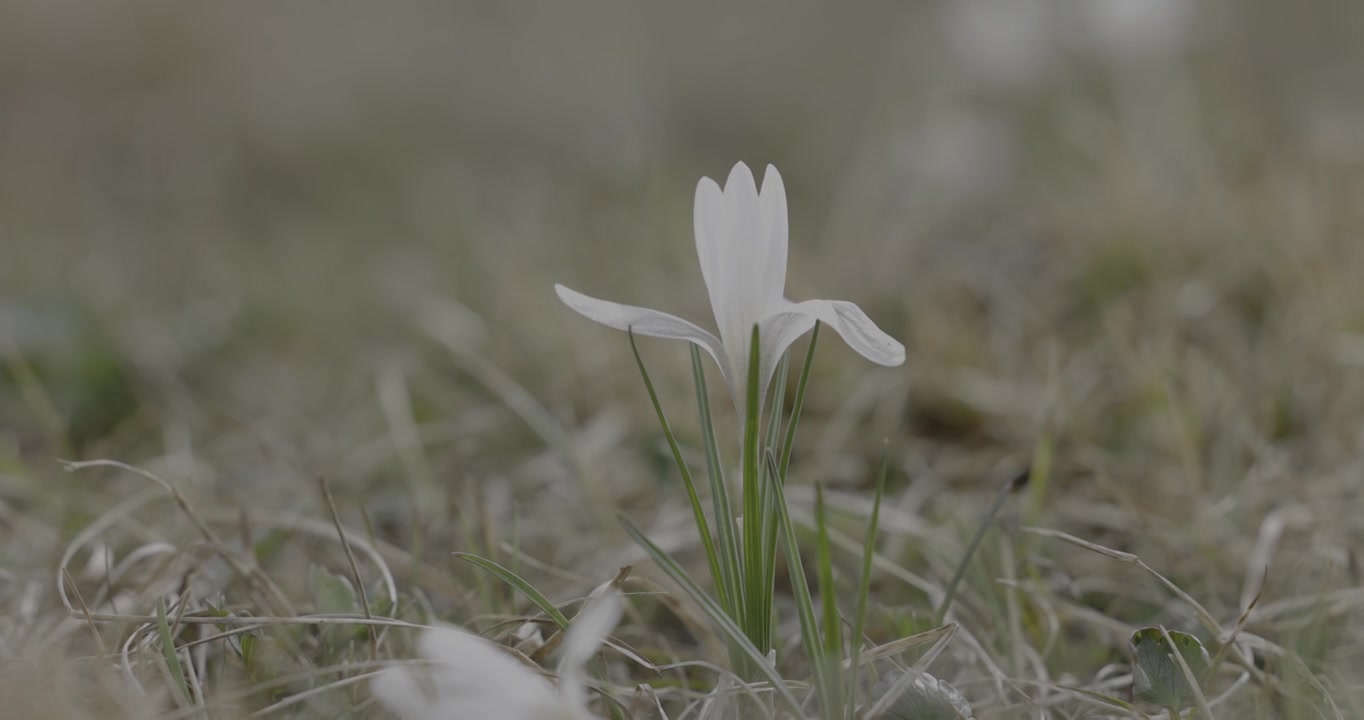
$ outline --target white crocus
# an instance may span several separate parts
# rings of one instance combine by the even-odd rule
[[[425,631],[418,640],[418,651],[433,663],[427,668],[396,668],[383,672],[373,683],[373,693],[384,706],[404,720],[480,720],[493,717],[505,720],[588,720],[596,717],[588,709],[583,667],[594,655],[621,617],[622,601],[618,592],[613,591],[603,595],[572,622],[562,644],[557,690],[545,677],[513,658],[508,652],[488,640],[456,628],[438,628]]]
[[[878,328],[853,302],[825,300],[788,301],[784,296],[788,245],[788,222],[785,190],[778,170],[768,165],[760,193],[749,168],[741,162],[733,168],[723,189],[710,178],[702,178],[697,187],[694,208],[694,228],[698,257],[719,332],[718,337],[688,321],[660,311],[595,299],[558,284],[554,287],[560,299],[573,310],[601,324],[640,335],[689,341],[706,350],[718,362],[742,415],[746,393],[752,328],[757,324],[760,338],[759,394],[760,402],[786,349],[820,321],[835,330],[852,349],[872,361],[885,366],[901,365],[905,358],[903,346]]]

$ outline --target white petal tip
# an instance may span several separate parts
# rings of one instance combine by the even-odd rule
[[[779,185],[782,184],[782,180],[781,175],[777,168],[772,164],[768,164],[765,169],[763,184],[764,189],[768,186],[769,182],[774,182]]]
[[[751,194],[756,195],[757,191],[754,177],[750,169],[744,162],[740,161],[734,165],[726,181],[724,189],[726,193],[731,193],[737,190],[742,189],[746,191],[751,191]]]
[[[874,326],[864,328],[861,342],[856,343],[850,342],[850,346],[857,352],[872,362],[885,367],[895,367],[903,365],[906,359],[906,352],[904,346]]]
[[[895,367],[903,365],[906,360],[906,351],[903,345],[887,337],[891,344],[886,347],[884,357],[882,358],[871,358],[874,362],[887,367]]]

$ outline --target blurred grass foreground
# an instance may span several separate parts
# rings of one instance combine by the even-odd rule
[[[908,348],[903,368],[872,368],[837,342],[820,342],[785,491],[796,537],[815,555],[815,483],[824,486],[834,582],[853,596],[881,447],[889,458],[865,628],[867,686],[952,687],[976,718],[1139,717],[1164,711],[1133,690],[1164,629],[1190,634],[1221,660],[1187,718],[1364,718],[1364,4],[1342,0],[956,0],[862,3],[226,3],[8,0],[0,14],[0,716],[31,718],[391,717],[369,690],[378,670],[419,662],[417,625],[458,624],[551,673],[560,636],[541,607],[458,552],[497,562],[566,611],[614,577],[627,609],[597,661],[584,665],[596,710],[611,718],[735,717],[723,641],[615,520],[619,512],[700,577],[703,557],[673,462],[623,335],[584,322],[554,298],[554,282],[695,319],[710,316],[692,239],[692,196],[698,177],[722,178],[736,161],[782,169],[791,213],[789,297],[847,297]],[[686,351],[671,343],[639,342],[692,471],[705,467]],[[800,646],[787,572],[778,569],[776,645]],[[1029,487],[1007,497],[971,559],[965,551],[1002,484],[1030,467]],[[934,613],[959,565],[965,569],[944,631]],[[735,417],[712,382],[720,437],[736,436]],[[794,684],[811,677],[794,652],[776,668]],[[903,705],[880,717],[953,717]]]

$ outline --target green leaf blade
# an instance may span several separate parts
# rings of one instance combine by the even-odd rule
[[[738,649],[751,666],[752,672],[765,678],[770,682],[777,695],[796,716],[801,716],[801,707],[789,686],[766,657],[750,640],[743,629],[692,579],[688,573],[669,556],[654,544],[625,515],[619,515],[618,519],[627,533],[701,608],[706,615],[729,641]]]
[[[729,586],[716,550],[707,519],[696,488],[694,479],[683,456],[638,349],[634,334],[630,331],[629,336],[630,345],[640,373],[678,469],[682,477],[691,507],[695,523],[708,561],[710,572],[723,606],[735,608],[735,603],[729,592]]]
[[[522,594],[557,624],[560,629],[567,630],[570,621],[552,602],[530,583],[509,569],[493,561],[470,553],[454,552],[453,556],[482,568]]]
[[[740,619],[739,609],[744,603],[744,595],[740,575],[741,562],[734,517],[727,483],[718,447],[705,377],[704,364],[698,347],[692,344],[691,353],[693,375],[710,486],[718,546],[719,562],[723,582],[722,603],[733,618]]]

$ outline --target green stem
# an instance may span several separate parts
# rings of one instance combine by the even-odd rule
[[[743,459],[743,542],[746,633],[758,650],[765,655],[771,648],[771,628],[765,621],[771,602],[771,581],[763,576],[767,563],[763,551],[763,535],[764,525],[761,515],[762,480],[758,457],[760,414],[759,399],[760,389],[758,385],[760,356],[759,331],[756,323],[752,329],[745,403],[745,422],[742,453]]]

